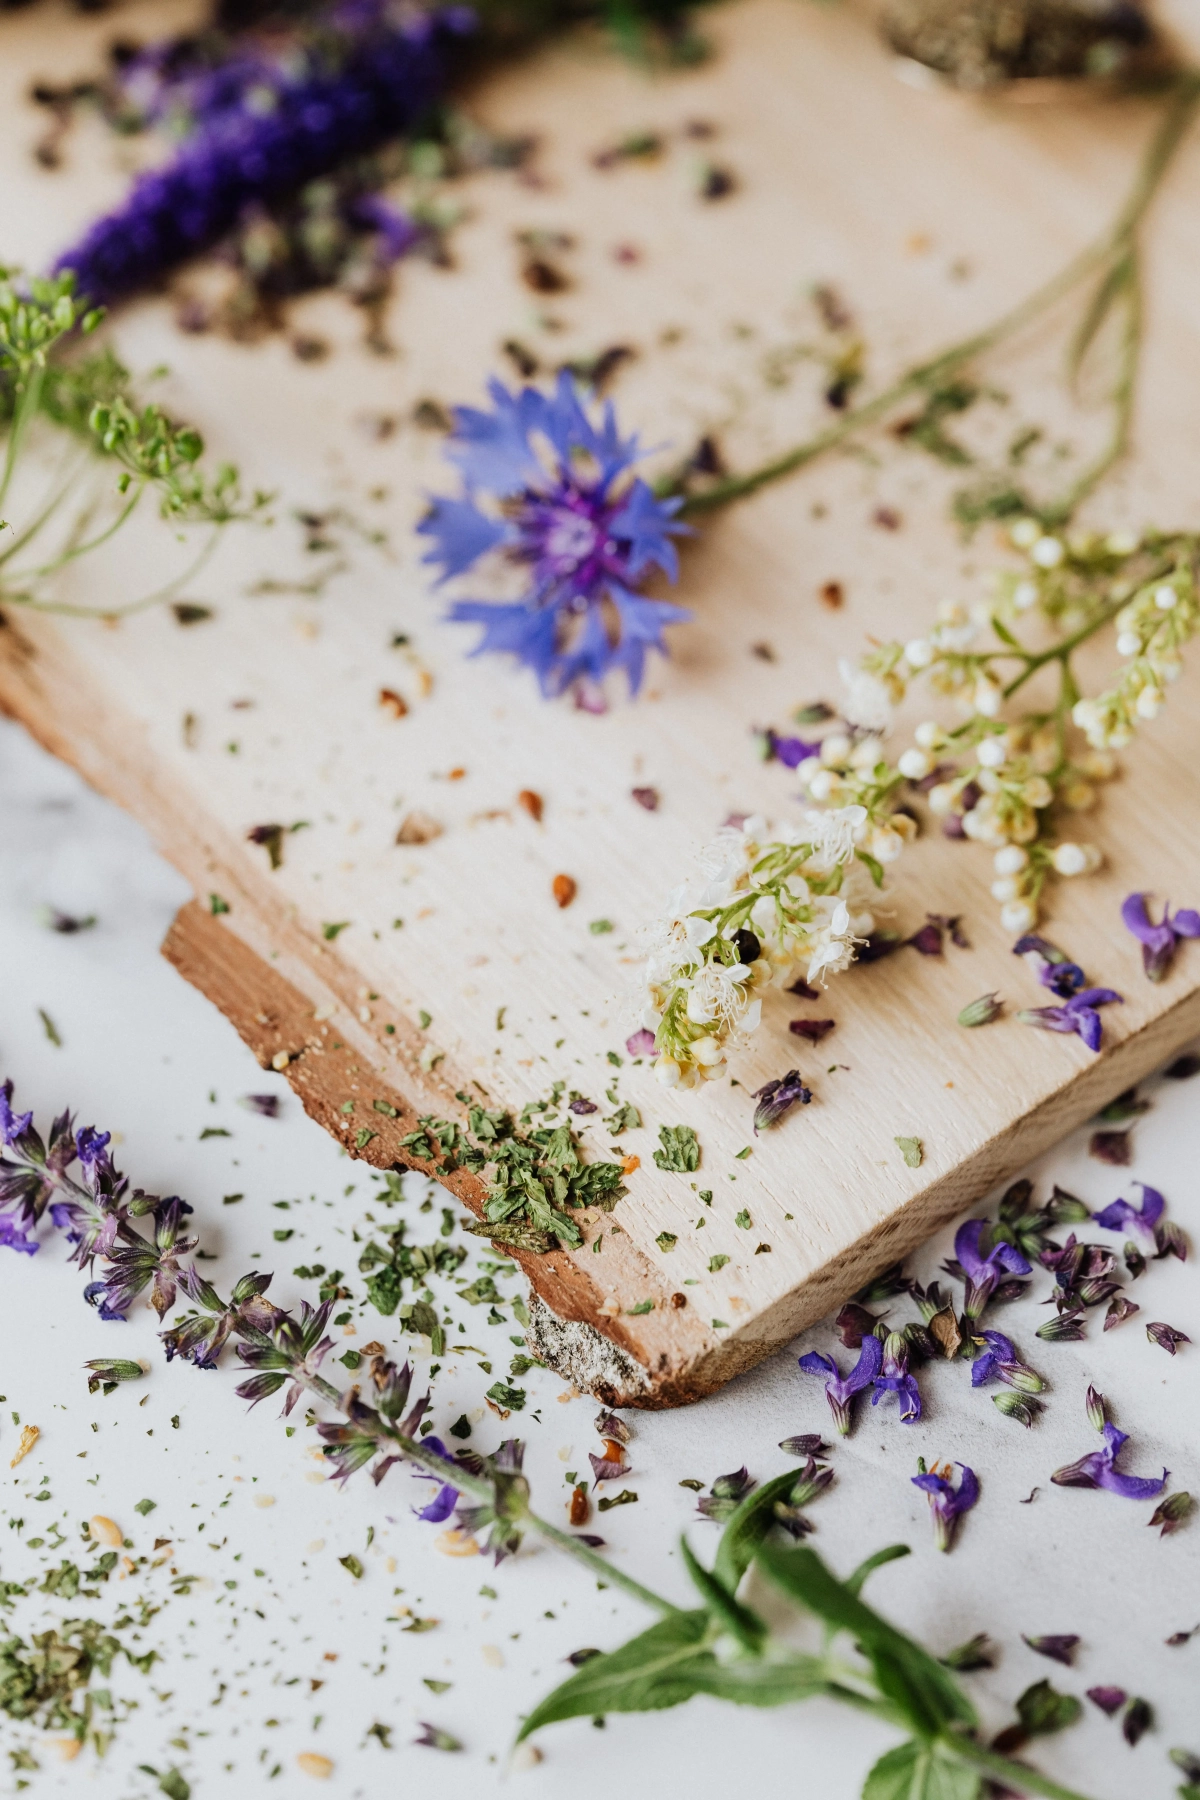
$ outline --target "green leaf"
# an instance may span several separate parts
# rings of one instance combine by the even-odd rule
[[[686,1569],[717,1623],[748,1651],[755,1655],[760,1654],[767,1635],[767,1626],[751,1610],[743,1606],[718,1578],[700,1565],[685,1538],[681,1538],[680,1543]]]
[[[897,1136],[894,1140],[900,1149],[906,1165],[913,1168],[920,1167],[923,1161],[924,1153],[922,1141],[918,1138],[909,1136]]]
[[[863,1561],[842,1584],[857,1599],[865,1583],[874,1570],[891,1562],[910,1555],[911,1551],[907,1545],[897,1544],[881,1549]]]
[[[736,1704],[771,1707],[805,1699],[829,1692],[823,1664],[819,1658],[800,1655],[781,1663],[746,1659],[723,1663],[704,1655],[687,1667],[695,1691]]]
[[[788,1471],[748,1493],[728,1519],[721,1537],[714,1565],[714,1574],[729,1592],[735,1593],[757,1550],[775,1521],[774,1506],[777,1501],[787,1502],[796,1480],[796,1471]]]
[[[667,1172],[695,1172],[700,1166],[700,1149],[695,1131],[689,1126],[661,1126],[659,1132],[660,1148],[654,1151],[653,1158],[657,1167]]]
[[[547,1724],[572,1717],[663,1709],[682,1703],[698,1691],[688,1665],[702,1660],[715,1666],[715,1660],[701,1651],[710,1630],[709,1615],[703,1610],[670,1615],[613,1652],[592,1658],[541,1702],[521,1725],[518,1742]]]
[[[884,867],[877,859],[861,849],[857,849],[854,856],[867,867],[876,888],[882,888],[884,881]]]
[[[978,1771],[962,1763],[938,1744],[928,1745],[912,1741],[886,1753],[872,1768],[862,1789],[862,1800],[978,1800],[983,1779]]]
[[[1026,1689],[1016,1701],[1016,1711],[1026,1736],[1050,1735],[1075,1723],[1082,1714],[1081,1702],[1074,1696],[1059,1693],[1048,1680],[1042,1680]]]
[[[952,1677],[929,1654],[869,1608],[831,1573],[814,1551],[806,1547],[783,1548],[767,1542],[760,1546],[755,1559],[765,1574],[794,1599],[838,1629],[852,1633],[872,1663],[880,1689],[903,1710],[917,1735],[932,1739],[947,1725],[975,1726],[975,1711]]]
[[[145,1498],[136,1503],[134,1507],[134,1511],[143,1516],[148,1516],[150,1512],[156,1509],[157,1503],[151,1499]]]

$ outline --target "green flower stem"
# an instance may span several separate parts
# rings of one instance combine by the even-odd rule
[[[727,477],[700,494],[685,497],[679,515],[685,517],[707,512],[744,497],[809,463],[888,414],[904,399],[938,385],[977,357],[1009,338],[1075,289],[1087,277],[1132,254],[1135,236],[1200,102],[1200,71],[1187,71],[1175,84],[1164,116],[1144,156],[1132,188],[1112,225],[1101,237],[1070,260],[1063,269],[986,328],[953,345],[930,360],[912,367],[876,397],[849,411],[821,432],[745,475]],[[1118,412],[1112,440],[1101,458],[1089,469],[1055,511],[1074,506],[1093,487],[1126,447],[1132,413],[1140,323],[1135,270],[1130,276],[1134,297],[1127,302],[1127,330],[1123,367],[1114,397]]]
[[[15,407],[9,431],[9,437],[0,484],[0,506],[4,502],[9,490],[15,469],[21,444],[29,424],[40,405],[45,369],[39,364],[26,367],[20,387],[20,396]]]
[[[224,522],[217,522],[197,555],[185,569],[165,586],[134,601],[116,607],[90,607],[38,599],[33,592],[0,591],[0,598],[10,603],[20,603],[37,612],[70,617],[110,620],[133,615],[169,601],[199,573],[214,553],[224,527]]]
[[[1088,1800],[1076,1790],[1067,1788],[1022,1763],[1016,1762],[973,1740],[954,1737],[942,1740],[961,1760],[994,1776],[1006,1786],[1020,1793],[1039,1796],[1043,1800]]]
[[[1114,620],[1127,604],[1125,600],[1112,603],[1100,611],[1096,617],[1058,645],[1038,653],[1012,652],[1003,653],[1011,656],[1021,654],[1025,667],[1003,690],[1004,699],[1009,698],[1042,667],[1056,661],[1061,665],[1065,680],[1069,677],[1072,688],[1075,680],[1069,673],[1069,658],[1076,648]]]
[[[565,1551],[606,1582],[620,1587],[632,1596],[665,1616],[676,1614],[681,1610],[611,1564],[578,1539],[530,1512],[524,1520],[534,1532],[545,1541]]]
[[[17,582],[38,580],[53,574],[74,560],[101,546],[115,535],[129,518],[140,501],[145,490],[145,481],[135,486],[132,493],[110,524],[94,536],[69,546],[47,562],[34,569],[16,572],[12,579]]]

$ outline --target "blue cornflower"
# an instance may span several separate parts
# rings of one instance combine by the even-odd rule
[[[918,1464],[920,1472],[911,1481],[926,1493],[930,1508],[937,1547],[943,1551],[950,1551],[961,1515],[974,1506],[979,1498],[979,1483],[973,1469],[959,1462],[960,1477],[958,1488],[954,1488],[950,1478],[955,1464],[947,1462],[941,1470],[936,1463],[927,1473],[922,1458]]]
[[[671,538],[686,528],[673,521],[681,500],[657,498],[644,480],[628,475],[641,453],[638,438],[620,436],[611,403],[595,425],[581,405],[570,376],[563,372],[550,396],[528,386],[514,394],[496,379],[489,384],[492,410],[458,407],[447,454],[460,470],[466,492],[460,497],[435,497],[418,531],[432,540],[425,562],[440,566],[440,582],[464,574],[489,552],[500,551],[530,572],[527,592],[516,602],[457,601],[448,617],[484,626],[476,652],[508,652],[536,673],[543,693],[551,697],[575,689],[577,701],[597,703],[597,687],[612,670],[624,669],[632,694],[640,688],[648,648],[664,654],[663,627],[691,616],[678,606],[641,596],[637,585],[654,566],[675,580],[678,560]],[[494,506],[485,512],[476,500],[488,495]]]
[[[883,1345],[877,1336],[867,1335],[862,1339],[859,1360],[851,1372],[843,1378],[832,1358],[821,1353],[811,1352],[799,1358],[799,1367],[807,1373],[826,1376],[826,1396],[838,1432],[843,1436],[850,1432],[853,1397],[870,1387],[880,1374],[883,1363]]]
[[[468,27],[464,12],[454,8],[435,17],[413,15],[397,26],[388,22],[382,6],[343,7],[331,36],[303,58],[298,71],[282,66],[264,86],[243,91],[236,80],[217,98],[207,96],[196,129],[165,166],[137,176],[124,204],[92,225],[80,240],[56,260],[55,271],[74,270],[77,291],[97,303],[108,303],[154,283],[184,260],[208,248],[233,227],[249,203],[269,204],[401,132],[435,104],[444,89],[447,40]],[[253,93],[257,104],[241,104]]]

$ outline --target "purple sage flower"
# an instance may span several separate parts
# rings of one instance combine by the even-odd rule
[[[1011,1340],[1001,1333],[987,1329],[981,1335],[986,1347],[972,1364],[972,1388],[978,1388],[993,1380],[998,1380],[1020,1391],[1030,1394],[1041,1393],[1046,1383],[1034,1370],[1019,1359]]]
[[[1016,1016],[1020,1022],[1050,1031],[1078,1035],[1090,1051],[1098,1052],[1101,1046],[1103,1026],[1097,1008],[1112,1003],[1123,1003],[1123,996],[1111,989],[1096,987],[1083,989],[1073,994],[1062,1005],[1019,1010]]]
[[[1085,978],[1081,967],[1070,960],[1065,952],[1038,934],[1024,934],[1013,947],[1013,954],[1022,956],[1038,976],[1039,982],[1064,1000],[1083,987]]]
[[[1013,1276],[1029,1275],[1032,1267],[1016,1247],[1000,1239],[984,1254],[981,1246],[989,1227],[989,1221],[977,1219],[963,1224],[956,1234],[954,1245],[956,1267],[948,1265],[948,1272],[961,1275],[965,1285],[963,1315],[973,1321],[979,1318],[1006,1274]]]
[[[1160,1321],[1147,1323],[1146,1330],[1147,1336],[1150,1341],[1166,1351],[1169,1355],[1174,1356],[1179,1345],[1192,1342],[1187,1335],[1170,1325]]]
[[[499,551],[530,572],[524,597],[514,602],[456,601],[448,617],[484,627],[475,653],[507,653],[533,670],[546,697],[568,692],[603,703],[600,685],[612,670],[623,669],[632,695],[640,688],[648,649],[666,654],[662,628],[691,616],[679,606],[641,596],[638,585],[653,566],[675,580],[678,558],[671,538],[687,528],[672,522],[681,500],[659,500],[644,480],[629,475],[641,452],[637,437],[621,437],[610,403],[597,426],[583,410],[570,376],[563,372],[551,397],[529,386],[514,394],[495,378],[489,385],[492,411],[459,406],[447,453],[460,469],[466,493],[460,498],[436,496],[417,530],[433,542],[425,561],[440,566],[439,583],[464,574],[489,552]],[[476,501],[489,495],[493,510],[483,511]]]
[[[801,1079],[798,1070],[792,1069],[780,1078],[770,1081],[750,1096],[758,1101],[753,1121],[755,1135],[762,1129],[775,1126],[795,1103],[806,1105],[812,1100],[812,1092]]]
[[[465,24],[463,12],[453,8],[434,17],[414,15],[393,26],[381,5],[369,4],[345,12],[296,70],[284,66],[270,72],[269,105],[242,105],[243,89],[236,81],[228,98],[207,102],[197,128],[164,167],[138,175],[123,205],[98,221],[56,261],[55,272],[74,270],[78,292],[103,305],[156,282],[178,264],[209,247],[231,229],[249,203],[271,203],[401,132],[436,102],[444,88],[447,43]]]
[[[1034,1637],[1022,1634],[1023,1640],[1029,1648],[1039,1654],[1069,1667],[1073,1665],[1074,1653],[1081,1640],[1077,1634],[1046,1634]]]
[[[434,1498],[423,1508],[414,1510],[417,1517],[428,1523],[443,1523],[452,1513],[458,1501],[460,1489],[448,1482],[440,1485]],[[452,1466],[453,1458],[442,1440],[432,1435],[422,1440],[423,1448],[433,1451]],[[429,1471],[414,1469],[412,1473],[422,1480],[436,1481],[438,1477]]]
[[[1111,1719],[1126,1703],[1128,1696],[1126,1690],[1116,1686],[1097,1686],[1087,1690],[1087,1698],[1091,1701]]]
[[[844,1436],[850,1433],[853,1398],[872,1385],[883,1367],[883,1345],[877,1336],[863,1338],[858,1362],[849,1374],[843,1378],[832,1358],[821,1353],[811,1352],[799,1358],[799,1366],[804,1372],[825,1377],[827,1399],[837,1431]]]
[[[781,737],[772,728],[768,728],[763,735],[765,746],[765,761],[776,760],[790,770],[797,768],[803,761],[819,756],[821,747],[820,741],[807,742],[798,737]]]
[[[1122,1231],[1132,1227],[1154,1241],[1156,1227],[1165,1207],[1164,1196],[1157,1190],[1141,1182],[1136,1182],[1142,1190],[1142,1203],[1140,1210],[1121,1197],[1093,1215],[1093,1222],[1106,1229]]]
[[[883,1344],[882,1370],[873,1380],[872,1407],[890,1395],[895,1396],[900,1406],[900,1422],[915,1422],[921,1418],[922,1402],[916,1379],[908,1370],[909,1345],[907,1339],[900,1333],[890,1332]]]
[[[1105,1489],[1132,1499],[1144,1499],[1159,1495],[1166,1483],[1170,1473],[1165,1468],[1161,1479],[1133,1477],[1116,1471],[1115,1464],[1129,1438],[1106,1420],[1102,1427],[1105,1448],[1087,1454],[1071,1464],[1057,1470],[1050,1478],[1055,1485]]]
[[[1169,971],[1180,939],[1200,937],[1200,912],[1193,909],[1182,909],[1171,915],[1169,905],[1164,905],[1162,920],[1157,926],[1151,922],[1147,907],[1148,893],[1131,893],[1121,906],[1122,920],[1126,927],[1141,943],[1145,973],[1151,981],[1161,981]]]
[[[959,1462],[960,1477],[957,1489],[952,1485],[951,1475],[955,1465],[948,1461],[941,1470],[936,1464],[927,1472],[922,1458],[919,1463],[920,1473],[911,1481],[926,1493],[933,1522],[935,1541],[940,1551],[947,1552],[951,1549],[961,1516],[978,1502],[980,1488],[976,1474],[966,1465]]]

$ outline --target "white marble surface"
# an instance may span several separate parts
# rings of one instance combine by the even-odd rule
[[[141,1639],[162,1654],[149,1676],[117,1671],[112,1686],[136,1703],[106,1758],[59,1763],[54,1745],[4,1724],[4,1749],[28,1742],[42,1768],[23,1773],[33,1794],[87,1793],[127,1800],[159,1791],[139,1765],[180,1768],[196,1795],[321,1792],[295,1759],[314,1750],[334,1761],[325,1791],[349,1798],[420,1789],[465,1797],[505,1788],[593,1800],[673,1789],[701,1800],[756,1788],[849,1800],[892,1735],[822,1702],[760,1714],[698,1701],[670,1713],[551,1728],[538,1767],[505,1772],[515,1720],[568,1670],[562,1658],[581,1645],[613,1646],[648,1621],[638,1607],[551,1552],[528,1550],[500,1567],[436,1553],[438,1531],[411,1516],[428,1492],[395,1470],[378,1490],[361,1474],[343,1491],[323,1480],[302,1422],[289,1440],[270,1400],[251,1416],[233,1395],[234,1373],[163,1364],[145,1307],[125,1326],[104,1324],[85,1305],[63,1246],[49,1242],[37,1257],[0,1259],[0,1482],[10,1531],[0,1532],[0,1578],[18,1580],[49,1565],[53,1520],[76,1556],[80,1521],[99,1511],[118,1520],[140,1556],[169,1538],[170,1560],[110,1583],[95,1603],[29,1595],[7,1617],[23,1635],[82,1611],[107,1619],[139,1593],[162,1606]],[[832,1452],[837,1484],[811,1508],[816,1546],[840,1572],[883,1543],[907,1541],[915,1554],[874,1578],[873,1602],[940,1652],[984,1629],[1003,1647],[996,1670],[967,1678],[990,1731],[1009,1721],[1015,1695],[1044,1676],[1065,1692],[1116,1683],[1152,1701],[1157,1722],[1135,1751],[1090,1703],[1080,1724],[1037,1748],[1040,1767],[1097,1800],[1167,1800],[1180,1778],[1166,1758],[1172,1744],[1200,1750],[1200,1639],[1169,1649],[1163,1640],[1200,1622],[1200,1525],[1163,1540],[1145,1528],[1153,1505],[1048,1485],[1052,1469],[1094,1447],[1082,1397],[1094,1379],[1132,1439],[1127,1467],[1200,1492],[1200,1312],[1196,1265],[1155,1262],[1133,1291],[1142,1314],[1106,1336],[1095,1314],[1087,1343],[1050,1346],[1034,1338],[1050,1278],[1039,1273],[1027,1298],[990,1318],[1052,1382],[1046,1414],[1031,1433],[1002,1418],[959,1363],[925,1372],[926,1418],[909,1427],[881,1408]],[[351,1231],[372,1208],[370,1178],[305,1118],[280,1077],[263,1075],[228,1025],[156,955],[183,886],[133,826],[5,723],[0,727],[0,1066],[44,1124],[63,1105],[119,1135],[118,1160],[138,1185],[188,1197],[218,1286],[252,1266],[277,1269],[274,1295],[290,1303],[306,1289],[289,1271],[318,1257],[363,1293]],[[820,1386],[796,1371],[798,1349],[832,1346],[825,1326],[696,1409],[635,1417],[631,1480],[640,1502],[606,1515],[602,1528],[620,1565],[683,1601],[687,1590],[675,1547],[681,1528],[702,1553],[716,1541],[680,1477],[712,1478],[744,1462],[761,1479],[787,1466],[778,1439],[828,1425]],[[1082,1132],[1036,1166],[1040,1193],[1055,1179],[1100,1207],[1140,1177],[1165,1190],[1172,1216],[1200,1238],[1198,1081],[1147,1083],[1154,1108],[1135,1126],[1135,1167],[1119,1172],[1088,1158]],[[562,1519],[566,1470],[586,1465],[596,1407],[534,1368],[522,1416],[536,1506]],[[514,1323],[490,1327],[483,1306],[455,1315],[495,1366],[487,1376],[471,1354],[447,1355],[433,1395],[438,1428],[481,1410],[484,1388],[507,1371]],[[949,1559],[934,1551],[923,1497],[909,1484],[917,1455],[970,1462],[984,1491]],[[152,1373],[108,1398],[87,1396],[81,1363],[104,1352],[142,1358]],[[1032,1654],[1020,1635],[1077,1632],[1083,1644],[1071,1671]],[[1144,1320],[1165,1319],[1197,1340],[1172,1360],[1146,1340]],[[78,936],[54,935],[38,917],[45,903],[100,921]],[[458,1756],[413,1745],[418,1720],[431,1720],[464,1741]],[[356,1343],[399,1340],[393,1322],[355,1307]],[[279,1120],[256,1118],[237,1097],[271,1089],[284,1096]],[[36,1451],[10,1472],[19,1434],[11,1413],[42,1428]],[[439,1214],[421,1219],[419,1187],[405,1205],[416,1241],[433,1236]],[[946,1232],[911,1265],[928,1282],[950,1245]],[[397,1607],[441,1622],[427,1633],[403,1633]],[[490,1448],[500,1423],[483,1412],[473,1442]],[[171,1569],[200,1578],[189,1594],[171,1594]],[[350,1553],[365,1566],[358,1582],[337,1560]],[[38,1009],[53,1020],[62,1046],[49,1042]]]

